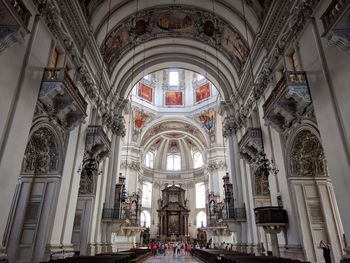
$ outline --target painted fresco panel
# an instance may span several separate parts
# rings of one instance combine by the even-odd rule
[[[183,106],[183,94],[182,92],[174,91],[169,91],[165,92],[165,105],[168,106]]]
[[[152,88],[148,86],[141,83],[139,83],[138,88],[138,95],[141,99],[142,98],[151,103],[153,102],[153,93]]]
[[[192,19],[189,15],[183,12],[175,11],[177,12],[173,12],[165,13],[157,17],[157,25],[162,29],[169,31],[178,31],[186,29],[192,27],[193,24]]]
[[[148,121],[150,118],[150,116],[140,111],[135,111],[134,122],[135,129],[141,129],[144,123]]]
[[[210,88],[209,83],[207,83],[201,86],[196,88],[195,91],[195,102],[198,103],[204,100],[205,100],[210,97],[211,93],[210,92]]]

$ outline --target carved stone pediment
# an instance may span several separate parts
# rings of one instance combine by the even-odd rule
[[[86,140],[86,150],[90,152],[92,156],[96,157],[100,160],[107,156],[109,153],[111,149],[111,142],[101,126],[97,125],[98,126],[89,126],[87,131]]]
[[[239,143],[239,150],[242,158],[245,159],[249,162],[253,162],[259,157],[259,153],[263,152],[262,151],[263,146],[262,137],[262,133],[260,128],[248,128],[246,132],[242,138]]]
[[[39,99],[51,118],[55,118],[65,129],[70,130],[74,129],[79,123],[83,122],[87,114],[86,115],[87,104],[84,98],[74,83],[69,76],[64,68],[45,68],[44,74],[39,95]]]
[[[299,119],[303,114],[306,109],[311,103],[311,98],[305,72],[295,72],[287,71],[276,85],[269,97],[266,101],[263,106],[265,116],[264,117],[267,125],[270,125],[279,132],[283,132],[287,128],[291,126],[294,120]]]

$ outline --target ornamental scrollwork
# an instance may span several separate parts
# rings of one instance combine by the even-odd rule
[[[55,173],[59,172],[60,166],[60,153],[58,143],[56,138],[52,131],[47,127],[41,127],[34,132],[31,136],[27,145],[24,156],[22,166],[22,173],[27,174],[35,174],[39,175],[42,174]]]
[[[95,193],[95,189],[96,179],[98,175],[99,169],[99,165],[100,161],[98,157],[99,156],[94,156],[90,153],[87,150],[84,155],[81,174],[79,190],[79,194],[82,195],[89,194],[93,194]]]
[[[124,137],[126,134],[126,129],[125,120],[123,116],[121,115],[114,115],[114,116],[111,122],[111,129],[112,133],[118,136]]]
[[[299,133],[296,138],[292,146],[291,157],[291,170],[292,176],[305,176],[309,177],[314,176],[327,175],[327,168],[326,161],[323,149],[320,141],[315,134],[308,130],[304,130]]]

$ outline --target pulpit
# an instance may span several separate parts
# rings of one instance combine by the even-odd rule
[[[159,207],[158,211],[159,219],[159,236],[165,237],[168,239],[176,237],[178,240],[188,235],[188,219],[190,211],[187,206],[187,200],[185,200],[185,190],[180,187],[173,184],[174,185],[169,186],[162,190],[162,199],[159,200]]]

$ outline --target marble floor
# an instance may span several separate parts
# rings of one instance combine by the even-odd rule
[[[145,261],[143,262],[148,263],[200,263],[203,262],[198,259],[189,255],[177,255],[175,258],[172,253],[168,253],[167,255],[158,255],[155,257],[152,256]]]

